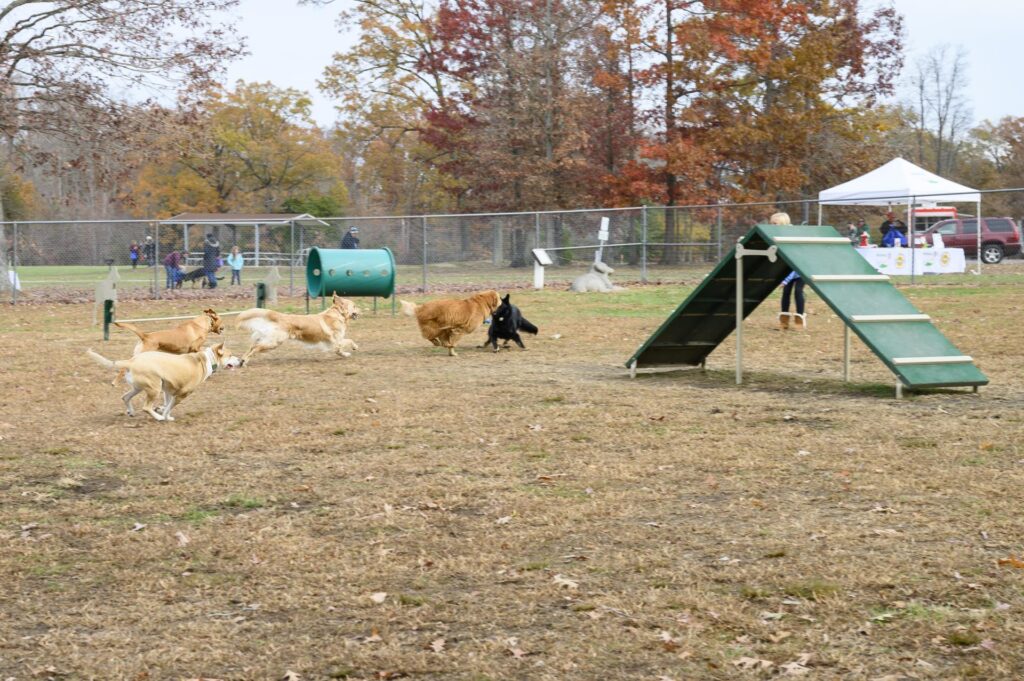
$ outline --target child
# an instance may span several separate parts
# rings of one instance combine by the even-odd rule
[[[237,284],[241,286],[241,274],[244,264],[244,260],[238,247],[234,245],[227,259],[227,264],[230,266],[232,274],[231,285]]]
[[[129,248],[129,254],[132,270],[136,269],[140,255],[140,247],[136,241],[132,241]]]

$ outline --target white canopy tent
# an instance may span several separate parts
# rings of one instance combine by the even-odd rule
[[[975,203],[977,208],[978,226],[977,234],[978,244],[977,274],[981,272],[981,194],[976,190],[938,176],[901,158],[897,157],[882,166],[854,179],[829,189],[819,192],[819,207],[818,224],[822,224],[822,210],[824,205],[857,205],[884,206],[905,205],[907,210],[907,223],[910,227],[911,244],[913,237],[913,222],[910,211],[913,206],[933,206],[939,203]]]

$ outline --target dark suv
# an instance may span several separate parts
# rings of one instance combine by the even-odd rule
[[[981,254],[982,261],[988,264],[998,263],[1007,255],[1014,255],[1021,252],[1021,230],[1011,217],[982,217]],[[922,234],[928,243],[932,245],[932,234],[941,233],[944,245],[948,247],[962,248],[967,256],[977,256],[978,248],[977,218],[959,218],[945,220],[937,223]]]

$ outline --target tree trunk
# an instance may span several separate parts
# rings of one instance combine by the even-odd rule
[[[672,162],[671,148],[676,132],[674,113],[675,100],[673,51],[674,29],[672,21],[672,0],[665,0],[666,24],[666,39],[665,110],[664,114],[665,122],[666,166],[666,200],[664,246],[660,264],[667,265],[678,264],[679,259],[678,246],[670,245],[678,241],[678,232],[675,212],[671,207],[675,205],[676,179]]]

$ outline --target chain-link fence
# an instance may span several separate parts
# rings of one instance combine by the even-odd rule
[[[794,224],[817,224],[819,207],[814,201],[630,208],[547,212],[305,219],[223,224],[145,220],[0,222],[0,242],[6,246],[0,261],[0,295],[13,301],[56,293],[78,298],[90,296],[96,283],[117,268],[120,290],[141,297],[174,297],[178,291],[200,288],[211,283],[203,248],[208,235],[218,244],[222,260],[212,279],[220,286],[237,287],[224,260],[236,247],[244,260],[240,285],[247,288],[264,279],[273,267],[279,268],[281,294],[300,295],[305,291],[305,258],[312,247],[339,248],[348,233],[359,241],[359,248],[390,248],[397,262],[396,282],[400,290],[418,290],[524,286],[532,282],[533,248],[546,248],[554,263],[546,269],[546,282],[558,287],[587,270],[600,246],[602,259],[615,269],[615,282],[695,282],[732,247],[736,239],[777,210],[788,211]],[[847,226],[862,217],[876,232],[886,207],[827,206],[822,223],[836,225],[844,235]],[[1024,204],[1024,192],[999,190],[984,198],[995,206]],[[602,248],[597,236],[604,217],[608,220],[608,239]],[[1020,248],[1010,245],[1004,255],[1015,256]]]

